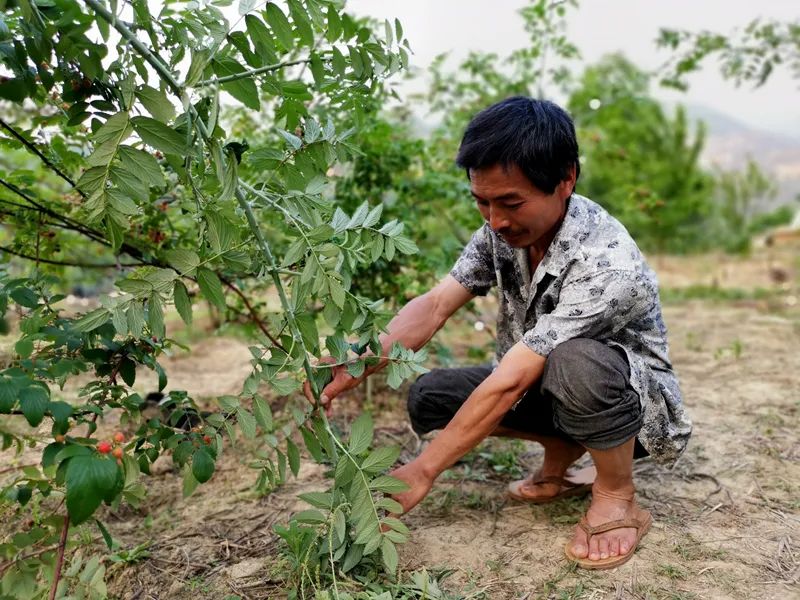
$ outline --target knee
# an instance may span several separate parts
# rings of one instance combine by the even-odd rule
[[[625,392],[628,384],[628,370],[627,361],[614,349],[596,340],[584,338],[576,338],[565,342],[556,347],[548,356],[542,380],[542,389],[556,398],[563,405],[568,405],[580,412],[589,408],[596,410],[598,406],[610,401],[612,402]]]
[[[431,391],[430,380],[432,371],[422,375],[410,386],[407,401],[407,409],[413,428],[419,433],[424,421],[424,417],[427,412],[426,406],[430,404]]]

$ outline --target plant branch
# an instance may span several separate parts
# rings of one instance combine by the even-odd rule
[[[70,177],[65,174],[54,164],[29,140],[28,140],[2,119],[0,117],[0,125],[10,133],[14,137],[35,154],[54,172],[73,187],[77,189],[76,184]],[[83,195],[83,193],[79,190],[77,191]]]
[[[278,63],[244,71],[230,75],[201,81],[196,84],[197,87],[210,85],[221,84],[248,78],[264,73],[275,71],[287,67],[302,64],[310,63],[311,59],[307,58]]]
[[[49,600],[55,600],[58,584],[60,579],[66,545],[67,541],[69,526],[69,515],[67,514],[64,518],[64,522],[58,547],[58,551],[57,560],[54,572],[52,585],[50,591]]]
[[[256,312],[254,308],[244,293],[235,285],[230,281],[223,277],[220,277],[221,281],[235,293],[238,295],[245,305],[253,320],[259,328],[271,342],[275,346],[279,348],[286,353],[287,352],[277,339],[274,338]]]
[[[131,267],[140,266],[142,263],[124,264],[109,263],[99,264],[93,264],[68,261],[61,261],[32,256],[16,251],[4,246],[0,246],[0,252],[4,252],[28,260],[36,261],[42,263],[60,266],[65,266],[83,268],[95,268],[102,269],[124,267]]]

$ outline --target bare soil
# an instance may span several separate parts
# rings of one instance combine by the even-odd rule
[[[477,455],[444,475],[425,502],[404,518],[412,532],[410,542],[400,548],[401,571],[423,569],[444,575],[441,586],[455,597],[501,599],[553,598],[800,599],[800,319],[797,248],[763,250],[746,259],[655,259],[663,289],[699,284],[710,288],[707,298],[666,304],[665,315],[670,332],[671,354],[695,428],[690,448],[671,470],[645,459],[634,466],[640,503],[652,512],[655,522],[632,560],[617,569],[600,572],[576,570],[564,557],[563,547],[590,500],[573,498],[538,507],[512,503],[504,498],[505,485],[515,476],[509,469],[496,469]],[[266,497],[253,493],[256,472],[248,466],[253,445],[242,442],[227,447],[213,479],[186,501],[181,498],[181,476],[167,465],[159,475],[146,479],[148,498],[138,510],[123,508],[102,518],[115,538],[126,548],[147,543],[150,555],[137,563],[110,567],[110,592],[123,599],[212,599],[234,594],[249,599],[279,598],[283,572],[280,547],[272,526],[303,506],[295,495],[324,486],[323,470],[305,460],[299,477]],[[245,342],[209,336],[194,347],[191,354],[177,354],[164,362],[172,387],[206,398],[237,392],[249,370],[249,354]],[[377,383],[371,403],[381,441],[414,446],[403,412],[404,390],[395,392]],[[457,359],[465,364],[468,347],[485,347],[488,333],[477,333],[466,319],[448,325],[439,340],[453,347]],[[483,448],[487,453],[508,453],[524,471],[535,468],[542,456],[538,445],[492,441]],[[339,402],[335,418],[344,430],[365,403],[362,390]],[[714,288],[767,289],[768,294],[733,301],[715,297]],[[490,302],[479,306],[480,313],[492,314]],[[781,269],[780,282],[769,269]],[[146,392],[149,380],[136,381]]]

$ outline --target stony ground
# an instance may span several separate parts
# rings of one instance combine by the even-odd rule
[[[405,518],[413,533],[399,553],[403,572],[424,568],[441,576],[441,587],[457,598],[560,598],[769,599],[800,598],[800,315],[796,253],[765,250],[748,259],[656,260],[664,292],[701,284],[690,293],[671,293],[665,307],[672,356],[696,430],[689,449],[672,470],[645,460],[636,464],[636,480],[641,504],[651,511],[656,522],[630,563],[606,572],[577,571],[564,558],[563,547],[589,499],[569,500],[538,507],[508,503],[503,494],[507,481],[536,466],[542,455],[537,445],[496,441],[475,452],[467,462],[447,472],[424,503]],[[247,465],[251,447],[228,448],[213,479],[185,502],[181,496],[181,479],[168,465],[148,481],[149,497],[139,510],[125,509],[104,516],[113,536],[127,549],[146,548],[149,556],[136,563],[110,567],[110,588],[116,597],[128,599],[224,598],[230,594],[253,599],[282,597],[280,548],[271,527],[302,506],[295,494],[323,487],[322,471],[306,460],[298,478],[270,496],[260,497],[251,488],[257,474]],[[177,354],[166,362],[171,386],[207,398],[237,391],[248,371],[246,342],[217,337],[201,340],[190,354]],[[413,446],[402,412],[402,394],[377,385],[371,402],[382,441]],[[490,340],[463,320],[443,333],[442,340],[456,348],[456,358],[467,361],[467,347],[484,347]],[[362,391],[341,402],[334,418],[344,427],[362,409]],[[491,315],[490,303],[478,308]]]

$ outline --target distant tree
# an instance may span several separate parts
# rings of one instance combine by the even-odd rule
[[[693,249],[702,243],[704,219],[712,212],[713,178],[698,164],[705,137],[705,129],[699,124],[693,133],[683,109],[678,106],[673,117],[668,116],[660,103],[649,95],[650,77],[622,55],[614,54],[605,57],[585,70],[567,102],[578,128],[583,162],[578,190],[605,206],[624,223],[644,248],[660,252],[681,252]]]

